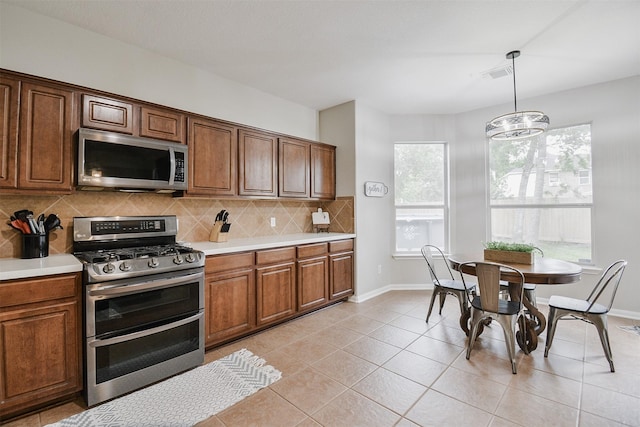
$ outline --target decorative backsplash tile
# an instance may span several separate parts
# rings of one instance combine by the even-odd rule
[[[92,216],[176,215],[179,220],[178,240],[190,242],[207,241],[217,212],[223,209],[228,211],[231,224],[229,239],[273,235],[279,235],[314,231],[310,214],[320,208],[330,213],[331,223],[330,232],[354,233],[354,197],[342,197],[329,202],[278,200],[175,198],[170,195],[149,193],[89,192],[78,192],[71,195],[58,196],[0,195],[0,216],[5,222],[0,229],[0,258],[21,257],[21,233],[6,225],[13,212],[23,209],[32,210],[35,215],[55,213],[59,216],[64,229],[53,231],[50,236],[49,254],[71,253],[73,244],[72,229],[73,217]],[[276,227],[270,227],[270,217],[276,217]]]

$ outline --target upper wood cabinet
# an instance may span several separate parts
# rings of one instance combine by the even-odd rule
[[[212,120],[193,118],[188,119],[188,136],[187,143],[189,147],[189,182],[188,195],[205,195],[232,196],[237,194],[237,128]]]
[[[336,192],[335,188],[335,147],[324,144],[311,144],[311,197],[322,199],[335,199]]]
[[[252,130],[240,129],[238,135],[238,185],[239,183],[238,195],[245,196],[276,197],[278,180],[277,175],[277,166],[278,146],[277,137],[270,134]]]
[[[101,130],[118,132],[133,135],[135,121],[133,116],[134,108],[132,103],[117,100],[104,97],[87,94],[82,94],[82,114],[81,127],[92,128]]]
[[[51,86],[27,82],[22,82],[20,101],[19,161],[18,187],[22,189],[38,190],[44,192],[50,191],[59,192],[71,192],[73,188],[73,134],[75,125],[74,92],[58,86]]]
[[[310,149],[311,143],[295,139],[283,138],[279,138],[279,152],[278,157],[279,161],[278,174],[279,178],[278,189],[278,193],[280,197],[304,198],[310,198]]]
[[[185,143],[185,116],[182,114],[162,109],[156,109],[143,106],[140,109],[141,124],[140,122],[140,136],[154,138],[181,143]]]
[[[17,163],[19,96],[20,86],[19,80],[0,75],[0,188],[16,188],[17,184]]]
[[[85,93],[82,97],[82,103],[81,126],[90,128],[164,140],[181,143],[185,143],[185,126],[186,118],[184,114],[170,109],[154,108],[123,100]]]

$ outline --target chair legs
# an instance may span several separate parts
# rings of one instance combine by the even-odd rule
[[[547,320],[547,334],[545,346],[544,357],[548,357],[548,353],[552,343],[556,328],[557,324],[556,311],[555,307],[549,306],[549,312]]]
[[[548,357],[548,353],[552,343],[558,321],[565,315],[572,315],[576,318],[582,319],[594,325],[597,329],[604,352],[610,367],[610,372],[615,372],[614,364],[612,358],[612,353],[608,336],[607,315],[605,314],[586,314],[579,316],[574,312],[559,310],[551,306],[549,309],[547,335],[545,347],[544,357]]]
[[[427,324],[432,311],[436,298],[440,297],[439,298],[439,314],[441,315],[447,293],[453,295],[457,298],[459,302],[461,315],[465,313],[468,307],[467,302],[467,298],[464,291],[448,290],[438,287],[434,287],[430,302],[428,311],[427,315],[426,320]]]
[[[471,351],[475,343],[480,325],[487,318],[494,318],[502,327],[509,356],[511,363],[513,375],[517,373],[515,355],[515,335],[514,333],[518,317],[517,315],[509,316],[502,315],[486,316],[479,310],[471,308],[472,313],[471,318],[471,323],[472,325],[468,340],[467,346],[466,359],[469,360],[470,358]]]
[[[612,354],[608,334],[607,318],[606,315],[588,315],[589,319],[596,327],[598,331],[601,343],[606,357],[609,363],[611,372],[615,372],[614,364],[612,358]]]

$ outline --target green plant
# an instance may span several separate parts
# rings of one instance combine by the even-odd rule
[[[536,248],[535,246],[529,244],[517,243],[512,243],[497,241],[491,241],[489,242],[485,242],[484,245],[486,249],[494,250],[507,251],[524,252],[529,253],[533,252]]]

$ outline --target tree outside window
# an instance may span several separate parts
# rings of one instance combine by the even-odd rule
[[[489,239],[534,244],[542,249],[546,256],[590,264],[592,256],[591,244],[592,190],[591,179],[591,132],[589,124],[551,130],[533,138],[511,141],[489,141],[489,163],[491,235]]]
[[[420,248],[426,244],[433,244],[446,251],[448,244],[448,164],[447,147],[445,142],[405,142],[394,144],[394,186],[396,219],[395,250],[400,253],[420,253]]]

